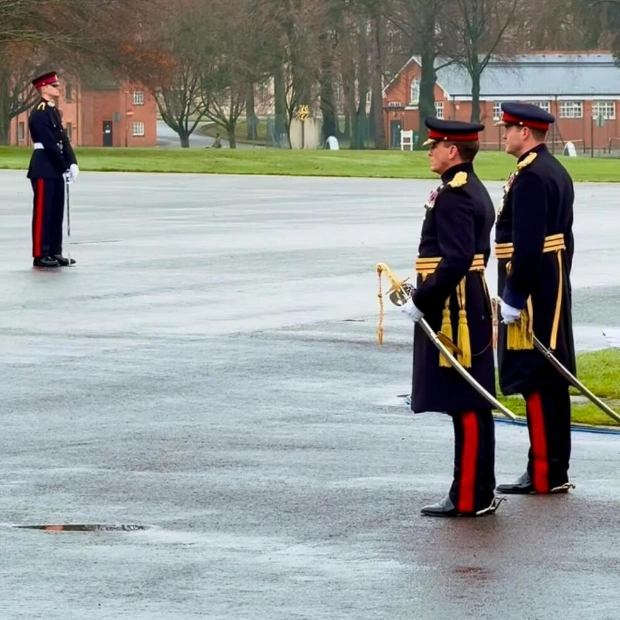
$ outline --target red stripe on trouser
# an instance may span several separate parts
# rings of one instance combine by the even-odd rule
[[[463,431],[463,445],[461,463],[461,473],[459,487],[459,493],[457,510],[462,513],[470,513],[474,511],[475,505],[475,494],[478,452],[479,448],[479,435],[478,420],[475,412],[467,412],[461,415]]]
[[[530,436],[533,459],[533,485],[536,492],[541,493],[549,493],[549,474],[547,442],[542,401],[540,393],[536,392],[529,395],[527,399],[527,408],[529,416]]]
[[[43,231],[44,209],[44,190],[45,184],[44,179],[37,179],[36,184],[35,206],[33,238],[33,257],[38,257],[42,256],[42,239]]]

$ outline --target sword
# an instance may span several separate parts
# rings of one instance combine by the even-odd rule
[[[500,411],[505,417],[514,422],[517,421],[517,416],[500,402],[477,381],[458,361],[451,352],[450,348],[445,344],[435,331],[431,328],[426,319],[421,318],[418,322],[422,330],[440,352],[447,358],[451,365],[465,381],[494,408]],[[400,306],[404,304],[412,294],[415,289],[411,284],[397,280],[393,273],[385,263],[378,263],[377,268],[379,275],[385,271],[391,283],[391,288],[389,292],[389,298],[395,305]]]
[[[71,258],[70,243],[71,245],[70,236],[71,232],[70,219],[70,184],[67,179],[65,187],[66,193],[66,204],[67,226],[67,257],[69,262],[69,266],[71,266]]]
[[[620,423],[620,415],[617,413],[593,393],[581,382],[553,355],[552,351],[548,348],[533,334],[533,340],[534,346],[568,382],[598,407],[617,422]],[[501,298],[497,298],[501,303]]]
[[[536,349],[543,354],[546,358],[564,378],[568,380],[573,386],[593,403],[617,422],[620,423],[620,416],[605,403],[594,394],[567,369],[561,363],[545,345],[534,335],[533,343]]]
[[[444,344],[425,319],[421,318],[418,323],[423,331],[444,356],[447,358],[451,365],[468,383],[472,387],[491,404],[494,408],[499,410],[505,417],[514,422],[517,420],[517,416],[500,402],[479,383],[458,361]]]

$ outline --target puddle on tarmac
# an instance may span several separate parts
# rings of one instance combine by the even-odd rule
[[[48,532],[126,532],[143,531],[149,529],[149,526],[130,524],[47,524],[43,525],[14,525],[13,528],[38,530]]]

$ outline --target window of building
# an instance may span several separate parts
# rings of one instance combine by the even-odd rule
[[[435,107],[436,117],[439,119],[444,119],[444,102],[435,102]]]
[[[68,122],[65,127],[65,131],[69,139],[72,139],[72,128],[73,130],[72,123],[70,122]]]
[[[593,102],[592,107],[592,117],[595,119],[601,117],[606,120],[616,120],[616,103],[613,101],[599,101],[597,102]]]
[[[417,78],[413,78],[411,82],[410,87],[410,105],[416,106],[419,105],[420,87],[420,82]]]
[[[548,113],[550,113],[550,102],[548,101],[532,101],[528,103],[530,103],[533,105],[537,106],[543,110]]]
[[[133,124],[133,128],[132,135],[138,137],[143,137],[145,134],[145,126],[143,122],[134,122]]]
[[[494,101],[493,110],[493,120],[497,121],[500,120],[501,116],[501,103],[495,102]]]
[[[560,104],[559,118],[583,118],[583,103],[576,101],[562,101]]]
[[[67,102],[72,102],[73,100],[73,87],[71,83],[66,83],[65,88],[65,97]]]
[[[25,123],[23,122],[19,122],[18,125],[18,139],[20,142],[24,141],[25,137]]]
[[[134,91],[133,94],[133,105],[144,105],[145,98],[144,96],[144,92],[140,91]]]

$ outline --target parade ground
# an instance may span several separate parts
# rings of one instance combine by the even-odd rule
[[[419,517],[419,508],[444,497],[451,479],[453,440],[451,419],[436,413],[413,415],[404,404],[411,382],[412,327],[397,309],[386,304],[384,346],[377,345],[377,262],[387,262],[398,275],[411,275],[426,198],[437,181],[110,173],[83,172],[71,190],[71,254],[77,266],[49,272],[31,269],[30,234],[32,192],[23,170],[0,172],[2,267],[0,271],[1,405],[0,462],[0,620],[499,620],[617,620],[620,603],[620,548],[617,543],[620,508],[620,434],[575,432],[570,475],[576,487],[568,496],[512,497],[492,517],[446,520]],[[608,184],[581,184],[577,186],[573,299],[577,349],[584,352],[609,346],[603,333],[620,329],[620,187]],[[497,423],[497,482],[511,481],[524,471],[528,440],[525,427]],[[488,183],[496,204],[501,196],[501,182]],[[488,279],[495,287],[494,261]]]

